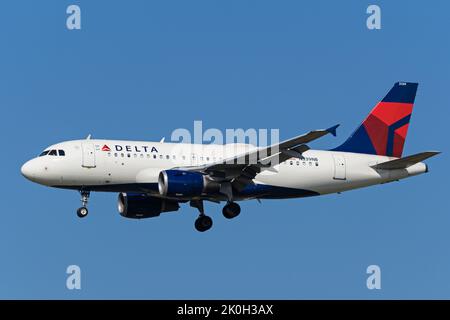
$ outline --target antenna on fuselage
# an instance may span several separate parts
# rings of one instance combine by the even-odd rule
[[[165,139],[165,137],[163,137],[160,141],[160,143],[164,143]]]
[[[86,138],[86,140],[90,140],[91,138],[91,134],[89,134]]]

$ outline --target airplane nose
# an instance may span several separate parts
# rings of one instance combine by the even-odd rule
[[[34,175],[35,175],[35,170],[32,168],[34,167],[31,159],[30,161],[28,161],[24,164],[22,165],[21,170],[22,175],[26,178],[30,180],[32,180]]]
[[[54,171],[49,170],[50,164],[43,162],[41,158],[35,158],[28,161],[22,165],[21,170],[22,175],[27,179],[31,181],[39,184],[48,185],[53,185],[57,183],[63,178]]]

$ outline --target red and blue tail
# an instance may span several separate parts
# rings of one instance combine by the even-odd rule
[[[379,102],[364,121],[346,141],[333,151],[339,151],[401,157],[406,137],[418,85],[419,83],[397,82],[381,102]]]

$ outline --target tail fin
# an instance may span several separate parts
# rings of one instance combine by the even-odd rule
[[[407,133],[410,119],[416,94],[418,83],[396,82],[392,88],[382,101],[379,102],[363,122],[343,144],[332,150],[337,151],[382,155],[397,157],[402,157],[403,148]]]

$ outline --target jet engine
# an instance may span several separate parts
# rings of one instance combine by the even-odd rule
[[[176,211],[180,208],[178,202],[152,197],[145,194],[125,193],[120,193],[118,197],[118,211],[123,217],[137,219],[155,217],[159,216],[161,213],[166,212]]]
[[[190,197],[199,196],[203,194],[218,192],[220,184],[210,179],[201,173],[181,170],[165,170],[160,172],[158,180],[158,188],[161,195],[166,196],[173,196]]]

